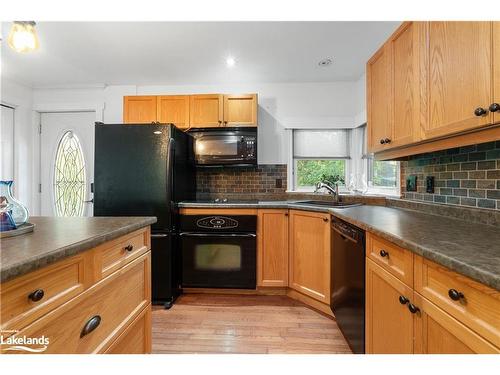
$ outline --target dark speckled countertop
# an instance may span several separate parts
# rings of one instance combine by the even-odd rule
[[[376,234],[396,244],[455,271],[485,284],[500,291],[500,227],[473,223],[462,220],[405,209],[380,206],[365,205],[343,208],[329,208],[299,204],[295,201],[267,202],[231,203],[226,204],[203,202],[184,202],[178,205],[182,207],[245,208],[288,208],[328,212],[361,228]]]
[[[143,227],[148,226],[156,222],[156,217],[93,217],[89,218],[81,217],[76,218],[62,217],[32,217],[28,220],[35,225],[34,232],[15,237],[1,239],[0,258],[0,283],[11,279],[91,248]]]

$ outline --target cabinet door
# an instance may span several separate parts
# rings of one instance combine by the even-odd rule
[[[428,39],[427,54],[429,84],[428,91],[429,119],[425,128],[424,137],[427,139],[451,134],[483,126],[492,122],[492,115],[489,111],[484,115],[475,115],[475,109],[482,108],[487,110],[492,101],[492,22],[429,22],[428,27]]]
[[[387,145],[384,140],[392,138],[392,125],[393,121],[392,102],[392,78],[391,45],[387,43],[367,62],[367,112],[368,142],[369,150],[373,152],[383,150]]]
[[[289,275],[290,279],[289,283],[291,288],[311,297],[326,304],[330,304],[330,218],[329,214],[290,210],[290,270]]]
[[[413,353],[413,321],[414,317],[408,309],[407,304],[400,303],[400,297],[404,297],[410,301],[413,299],[413,290],[369,259],[366,259],[366,325],[365,329],[366,335],[366,353],[373,354],[409,354]]]
[[[498,22],[493,22],[493,54],[494,52],[493,63],[494,74],[493,77],[494,91],[493,102],[499,104],[500,104],[500,21],[496,21]],[[497,110],[494,114],[494,123],[500,123],[500,110]]]
[[[499,353],[500,350],[458,321],[436,306],[426,299],[415,293],[414,300],[414,304],[419,307],[420,311],[415,317],[415,353],[428,354],[452,354],[491,353]]]
[[[419,139],[420,133],[420,101],[421,97],[420,84],[420,70],[419,51],[420,31],[424,23],[414,22],[405,22],[396,32],[389,41],[391,54],[392,54],[393,93],[388,99],[392,98],[393,121],[392,136],[389,143],[386,148],[403,146],[411,143]]]
[[[106,354],[146,354],[151,353],[151,306],[149,304],[139,315],[113,343],[105,351]]]
[[[145,123],[149,124],[153,122],[157,121],[157,96],[125,96],[124,99],[123,115],[123,119],[124,123]]]
[[[264,209],[258,211],[258,271],[258,286],[283,287],[288,286],[288,210],[280,210]]]
[[[190,125],[189,120],[189,95],[171,95],[169,96],[159,96],[157,100],[157,105],[158,121],[161,123],[172,123],[176,126],[181,129],[188,129]]]
[[[215,94],[208,94],[204,95],[190,95],[190,127],[217,127],[222,126],[223,116],[223,95]]]
[[[224,118],[223,122],[224,126],[257,126],[257,94],[242,94],[240,95],[224,95]]]

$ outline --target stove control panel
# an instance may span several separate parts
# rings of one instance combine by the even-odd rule
[[[229,217],[219,216],[208,216],[210,217],[205,217],[198,219],[196,223],[197,227],[201,228],[210,229],[232,229],[238,227],[238,221],[233,219]]]

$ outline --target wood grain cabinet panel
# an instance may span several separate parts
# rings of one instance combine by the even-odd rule
[[[295,210],[290,210],[290,228],[289,232],[290,236],[290,254],[289,285],[292,289],[309,296],[325,304],[330,304],[330,247],[331,243],[330,234],[330,215],[328,214],[310,212]]]
[[[496,345],[500,348],[500,292],[490,288],[466,277],[458,274],[419,256],[415,256],[415,291],[465,325]]]
[[[365,335],[366,345],[365,349],[367,354],[409,354],[413,353],[413,337],[414,333],[413,328],[413,316],[408,309],[407,305],[400,302],[400,297],[404,297],[410,301],[414,298],[412,289],[387,272],[381,267],[369,259],[366,259],[366,320]]]
[[[110,241],[96,248],[97,259],[100,265],[100,269],[101,273],[97,275],[97,278],[103,278],[114,272],[134,259],[148,251],[151,247],[150,240],[150,231],[149,227],[131,233],[112,241]]]
[[[379,49],[372,58],[368,61],[366,69],[367,73],[367,109],[368,143],[369,150],[373,152],[379,151],[385,149],[387,144],[382,142],[386,139],[390,139],[394,136],[392,134],[393,120],[392,97],[393,87],[391,45],[387,43]]]
[[[223,126],[257,126],[257,94],[241,94],[239,95],[224,95],[224,107],[223,109],[224,113]]]
[[[500,21],[495,21],[497,22],[493,22],[493,77],[493,86],[494,84],[493,93],[493,103],[500,104]],[[500,110],[497,110],[494,114],[494,123],[500,123]]]
[[[422,34],[425,24],[421,22],[405,22],[396,32],[389,41],[392,56],[393,92],[390,98],[392,99],[393,119],[392,140],[385,148],[399,147],[416,141],[420,138],[421,114],[420,104],[422,99],[422,89],[420,85],[420,42],[422,38]]]
[[[483,116],[478,116],[474,113],[477,108],[483,108],[487,110],[492,101],[492,22],[428,22],[428,45],[426,49],[428,66],[428,83],[429,118],[424,131],[424,137],[428,139],[447,135],[480,127],[492,123],[492,116],[489,111]]]
[[[207,94],[203,95],[190,95],[190,127],[218,127],[223,125],[223,95],[217,94]]]
[[[366,241],[367,255],[370,259],[405,283],[405,284],[413,288],[413,253],[379,237],[369,232],[368,231]]]
[[[151,305],[150,305],[144,309],[127,328],[111,345],[105,352],[107,354],[138,354],[151,353],[152,349],[151,334]]]
[[[157,121],[157,96],[124,96],[123,109],[123,119],[124,123],[139,124],[143,123],[148,124]]]
[[[43,335],[49,339],[49,344],[45,353],[97,353],[103,351],[118,337],[143,309],[147,307],[150,303],[150,252],[139,258],[95,285],[75,298],[44,316],[16,334],[20,336],[39,337]],[[88,327],[90,320],[99,316],[100,323],[92,330],[85,334],[85,327]]]
[[[257,280],[258,286],[279,287],[288,287],[288,281],[288,210],[262,209],[258,211],[258,228],[257,232],[258,240],[258,259]]]
[[[0,293],[1,307],[1,328],[19,330],[36,319],[74,297],[92,284],[89,254],[80,254],[65,260],[2,284]]]
[[[473,331],[458,321],[426,299],[415,293],[413,301],[419,307],[420,311],[415,317],[415,341],[414,352],[421,354],[445,354],[500,353],[500,350]]]
[[[157,121],[163,124],[166,123],[171,123],[180,129],[185,130],[189,129],[190,125],[189,117],[190,107],[189,108],[190,101],[188,95],[170,95],[166,96],[157,96]]]

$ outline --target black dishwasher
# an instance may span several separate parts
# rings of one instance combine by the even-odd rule
[[[365,339],[365,232],[361,229],[335,217],[332,217],[331,225],[332,231],[331,266],[331,309],[335,316],[338,325],[354,353],[364,353]]]

